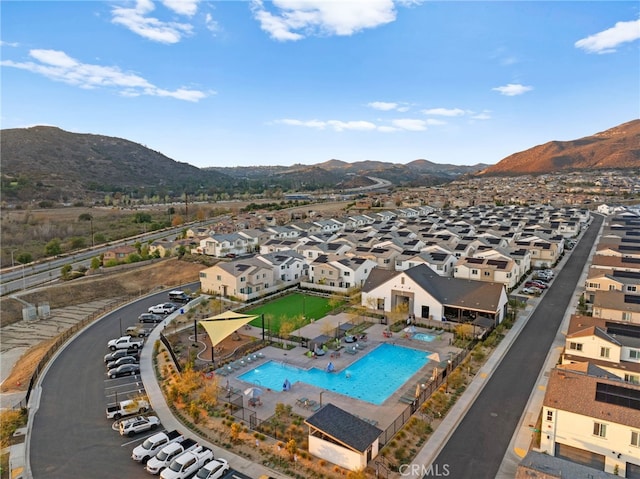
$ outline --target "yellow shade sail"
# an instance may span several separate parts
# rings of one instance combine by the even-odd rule
[[[241,313],[237,313],[233,311],[225,311],[224,313],[200,320],[200,324],[203,326],[209,337],[214,347],[223,340],[241,327],[260,316],[258,315],[246,315]]]

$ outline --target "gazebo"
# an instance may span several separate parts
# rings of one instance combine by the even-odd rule
[[[203,319],[199,321],[205,330],[211,342],[211,348],[212,362],[214,362],[214,354],[215,346],[246,324],[261,316],[261,315],[248,315],[231,311],[226,311],[220,314]],[[264,329],[264,317],[262,316],[262,336],[264,341],[265,330]]]

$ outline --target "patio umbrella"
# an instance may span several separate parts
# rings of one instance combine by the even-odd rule
[[[417,399],[420,396],[421,392],[421,386],[419,382],[416,387],[415,396]]]
[[[250,398],[255,399],[259,397],[263,394],[263,390],[257,387],[248,387],[244,392],[244,394]]]
[[[291,388],[291,384],[287,377],[284,382],[283,385],[283,390],[285,391],[289,391]]]

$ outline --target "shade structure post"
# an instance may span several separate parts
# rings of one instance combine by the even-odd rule
[[[265,329],[264,318],[264,314],[261,314],[261,318],[262,334],[262,340],[264,344],[265,338]]]

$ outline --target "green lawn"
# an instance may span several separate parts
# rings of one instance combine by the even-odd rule
[[[290,321],[298,318],[304,316],[306,323],[310,320],[316,320],[325,316],[332,310],[329,304],[329,299],[316,296],[309,296],[298,293],[293,293],[244,312],[246,314],[265,314],[265,326],[274,331],[280,331],[280,324],[284,321]],[[251,322],[253,326],[261,327],[261,318],[257,318]]]

